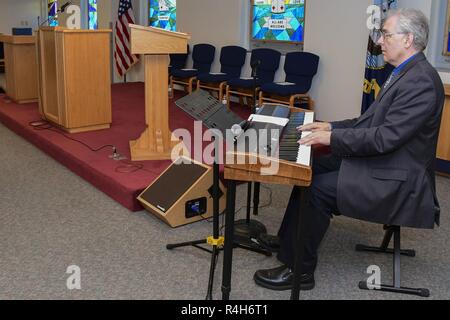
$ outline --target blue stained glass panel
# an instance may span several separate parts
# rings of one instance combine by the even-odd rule
[[[92,30],[94,30],[98,29],[98,19],[97,4],[97,0],[88,0],[88,24],[89,24],[88,28]]]
[[[253,16],[252,23],[252,39],[257,40],[273,40],[284,41],[301,42],[304,40],[304,36],[305,0],[253,0],[252,7]]]
[[[171,31],[176,31],[176,0],[149,0],[149,26],[156,27]]]
[[[57,13],[57,7],[58,1],[56,0],[48,0],[47,5],[48,3],[48,25],[51,26],[58,26]]]

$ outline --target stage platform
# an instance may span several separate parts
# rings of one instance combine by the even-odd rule
[[[131,211],[143,210],[136,198],[141,191],[145,188],[170,165],[171,160],[151,161],[141,161],[131,162],[130,157],[129,141],[137,139],[144,130],[145,126],[145,106],[144,87],[143,83],[112,84],[112,111],[113,121],[110,129],[82,133],[70,134],[58,129],[42,130],[29,124],[40,119],[37,103],[24,104],[20,105],[10,101],[4,95],[0,95],[0,122],[13,131],[24,138],[81,177]],[[177,90],[174,97],[169,104],[170,129],[184,128],[193,133],[194,120],[175,105],[175,101],[184,95]],[[112,147],[107,147],[95,153],[81,143],[69,139],[61,134],[80,141],[94,149],[107,145],[114,145],[118,153],[125,156],[128,160],[116,161],[110,158],[112,154]],[[243,118],[247,118],[250,112],[248,108],[233,104],[230,108]],[[132,167],[127,163],[133,163]]]

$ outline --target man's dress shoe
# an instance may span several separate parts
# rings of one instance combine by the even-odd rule
[[[283,290],[291,290],[293,286],[294,273],[291,269],[284,265],[278,267],[270,269],[265,269],[256,271],[254,275],[254,280],[257,284],[261,286],[269,289],[282,291]],[[313,289],[315,285],[314,274],[302,274],[300,277],[300,290],[309,290]]]
[[[261,246],[266,249],[272,252],[278,252],[280,248],[279,238],[276,236],[265,233],[261,233],[258,237],[258,241]]]

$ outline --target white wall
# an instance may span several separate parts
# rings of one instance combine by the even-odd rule
[[[177,31],[189,33],[192,37],[190,42],[194,44],[198,43],[207,42],[219,47],[226,45],[239,45],[246,42],[244,35],[241,34],[242,25],[248,25],[248,15],[243,16],[244,12],[248,14],[248,10],[243,8],[248,4],[249,0],[177,0]]]
[[[37,17],[41,15],[41,7],[40,0],[0,0],[0,33],[11,34],[11,29],[14,27],[30,27],[34,29],[37,27],[37,23],[38,19]]]
[[[430,19],[432,15],[432,0],[398,0],[398,7],[401,8],[413,8],[417,9],[421,11]],[[428,47],[425,53],[428,58],[429,52]],[[430,45],[433,37],[431,34],[430,37]],[[430,26],[432,23],[431,21]],[[434,30],[429,30],[432,31]]]
[[[178,31],[188,33],[192,36],[189,42],[191,46],[198,43],[210,43],[216,47],[216,58],[211,71],[217,71],[221,68],[218,59],[221,47],[228,45],[239,45],[248,49],[249,11],[249,0],[177,0],[177,27]],[[189,64],[193,63],[189,60]]]
[[[407,8],[415,8],[420,10],[427,16],[430,21],[430,37],[428,47],[425,53],[427,56],[428,60],[432,63],[437,60],[437,55],[441,54],[440,50],[437,48],[441,48],[440,44],[444,41],[439,35],[438,28],[443,28],[438,24],[442,22],[438,20],[438,16],[442,13],[438,11],[443,7],[439,4],[444,1],[442,0],[398,0],[399,7]],[[450,83],[450,72],[439,72],[441,78],[444,83]]]
[[[319,70],[313,81],[312,89],[310,93],[316,103],[316,115],[317,119],[329,121],[355,117],[360,114],[367,45],[369,32],[366,26],[366,21],[368,17],[366,13],[367,7],[373,2],[369,0],[341,0],[337,1],[321,0],[306,1],[306,17],[304,50],[320,55]]]
[[[430,17],[431,13],[432,1],[434,0],[398,0],[398,7],[401,8],[413,8],[421,10],[427,17]]]
[[[108,29],[110,28],[110,24],[112,20],[111,18],[112,16],[112,1],[110,0],[98,0],[97,2],[98,18],[98,23],[99,29]]]

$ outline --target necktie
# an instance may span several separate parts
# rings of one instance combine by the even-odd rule
[[[392,72],[389,77],[384,84],[383,87],[385,89],[387,88],[394,78],[395,76],[396,75]]]

